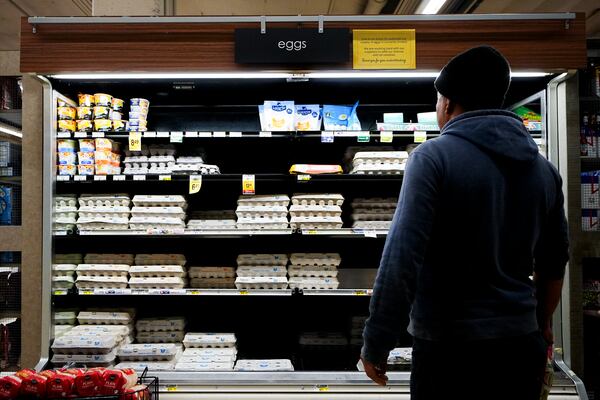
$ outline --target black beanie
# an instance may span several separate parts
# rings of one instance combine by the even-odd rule
[[[444,66],[434,84],[437,91],[444,96],[462,106],[468,111],[483,109],[493,109],[502,108],[510,83],[510,66],[506,58],[497,50],[490,46],[477,46],[457,55]]]

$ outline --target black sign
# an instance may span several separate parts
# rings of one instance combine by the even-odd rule
[[[306,64],[333,63],[347,63],[349,59],[350,33],[348,28],[327,28],[320,34],[317,29],[271,28],[267,27],[266,33],[261,33],[260,29],[235,29],[235,63],[263,63],[278,64],[283,63]]]

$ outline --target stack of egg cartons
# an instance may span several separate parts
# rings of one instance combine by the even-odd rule
[[[234,267],[224,266],[191,266],[188,271],[188,273],[190,280],[190,287],[200,289],[235,289],[236,270]]]
[[[236,287],[241,290],[254,289],[284,289],[288,288],[287,270],[288,258],[287,254],[240,254],[237,258],[237,277],[235,281]]]
[[[180,195],[134,195],[133,200],[134,206],[131,211],[132,217],[128,224],[131,230],[148,230],[153,229],[174,231],[172,230],[184,230],[186,214],[185,211],[187,204],[185,198]]]
[[[142,98],[131,98],[130,101],[129,122],[128,129],[131,131],[140,132],[147,131],[147,120],[149,109],[149,100]]]
[[[290,222],[292,229],[337,229],[342,228],[343,222],[341,217],[342,211],[341,207],[344,201],[344,197],[340,194],[297,194],[292,197],[292,205],[290,208],[291,221]]]
[[[157,370],[170,370],[180,356],[182,351],[182,346],[174,343],[140,343],[136,344],[127,344],[120,346],[117,352],[120,361],[125,364],[138,370],[144,365]],[[149,362],[153,364],[148,365]]]
[[[176,364],[175,369],[179,371],[231,371],[233,369],[237,354],[236,343],[236,336],[232,333],[186,333],[184,340],[185,349],[182,356]]]
[[[77,221],[77,226],[80,232],[88,231],[107,230],[127,230],[129,226],[130,202],[129,196],[122,194],[108,194],[104,195],[88,194],[82,194],[79,198],[79,217]]]
[[[341,260],[340,254],[334,253],[294,253],[289,256],[291,264],[288,269],[289,277],[289,284],[291,289],[338,289],[339,283],[337,278],[338,270]]]
[[[287,229],[289,225],[287,216],[288,212],[287,206],[290,200],[287,195],[263,195],[255,196],[240,196],[237,202],[238,206],[236,210],[237,220],[237,229]]]
[[[173,172],[172,167],[175,162],[175,153],[176,151],[174,145],[168,144],[170,145],[153,145],[149,146],[150,155],[148,158],[148,173],[157,175],[164,174],[170,174]]]
[[[125,150],[125,154],[126,156],[123,161],[124,165],[124,169],[123,173],[126,175],[147,175],[149,172],[148,161],[149,149],[147,145],[142,145],[140,151],[135,151]]]
[[[121,345],[131,342],[133,330],[132,323],[134,317],[132,311],[80,311],[77,318],[80,325],[74,327],[62,336],[55,339],[52,345],[53,354],[52,363],[56,365],[62,365],[74,362],[96,367],[109,367],[115,364],[118,349]]]
[[[199,231],[206,230],[225,230],[236,229],[235,211],[231,210],[212,210],[210,211],[196,211],[192,212],[187,224],[187,230]]]
[[[56,338],[63,336],[73,329],[76,324],[77,320],[77,312],[72,310],[56,310],[53,315],[53,337]]]
[[[387,360],[388,370],[393,371],[410,371],[411,366],[412,362],[412,348],[395,348],[392,350],[390,352]]]
[[[220,170],[217,165],[205,164],[202,156],[179,156],[176,161],[171,165],[171,169],[173,174],[184,175],[192,175],[196,174],[207,175],[220,174]]]
[[[352,228],[359,229],[386,230],[390,228],[396,207],[397,203],[397,199],[392,197],[393,198],[355,198],[352,202],[352,217],[353,223]]]
[[[241,359],[237,361],[234,370],[237,371],[271,372],[294,371],[294,367],[290,359]]]
[[[131,267],[130,272],[131,277],[129,281],[130,288],[135,289],[181,289],[185,287],[187,283],[187,273],[184,267],[186,263],[186,257],[182,254],[138,254],[135,258],[135,265]]]
[[[78,290],[111,289],[122,289],[127,288],[129,271],[133,262],[133,254],[97,254],[91,253],[84,256],[85,263],[77,265],[77,280],[76,282]]]
[[[75,281],[74,274],[78,264],[82,263],[82,255],[77,253],[72,254],[56,254],[54,257],[54,261],[52,265],[52,290],[68,290],[73,288]]]
[[[52,217],[53,219],[53,231],[60,232],[73,233],[75,230],[77,219],[78,208],[77,207],[77,199],[76,195],[62,195],[54,197],[54,204]]]
[[[77,141],[70,139],[57,139],[57,161],[58,165],[57,167],[58,175],[67,175],[72,176],[77,173],[77,155],[76,151],[77,147]]]
[[[402,151],[370,151],[364,152],[360,151],[355,153],[352,164],[351,174],[401,174],[405,167],[406,162],[408,159],[408,152]]]

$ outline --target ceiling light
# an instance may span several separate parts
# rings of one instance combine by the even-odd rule
[[[22,133],[19,131],[12,129],[9,128],[5,126],[0,126],[0,132],[1,132],[20,138],[22,138]]]
[[[442,7],[446,2],[448,0],[423,0],[416,10],[416,14],[437,14]]]

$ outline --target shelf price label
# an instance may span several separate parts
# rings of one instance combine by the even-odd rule
[[[71,137],[71,133],[69,132],[57,132],[56,138],[69,138]]]
[[[126,176],[124,175],[114,175],[113,177],[113,181],[124,181],[126,180]]]
[[[159,175],[159,181],[171,181],[171,175]]]
[[[156,132],[156,137],[159,138],[165,138],[170,137],[170,133],[168,132],[160,131],[162,132]]]
[[[170,142],[173,143],[182,143],[183,139],[183,132],[171,132],[170,137]]]
[[[268,137],[272,137],[272,133],[269,131],[260,131],[259,133],[259,137],[263,137],[264,138]]]
[[[107,176],[105,175],[95,175],[94,177],[94,181],[105,181],[107,180]]]
[[[146,175],[133,175],[133,180],[136,181],[145,181],[146,179]]]
[[[393,132],[391,131],[381,131],[380,134],[380,142],[383,143],[392,143],[393,141]]]
[[[74,135],[75,138],[87,138],[88,135],[87,132],[75,132]]]
[[[327,385],[316,385],[315,388],[316,391],[321,392],[328,392],[329,390],[329,386]]]
[[[56,181],[68,181],[70,180],[70,176],[68,175],[57,175],[56,177]]]
[[[194,194],[199,192],[202,184],[202,176],[200,175],[190,175],[189,184],[189,194]]]
[[[92,137],[95,138],[104,138],[105,135],[104,132],[92,132]]]
[[[334,141],[334,132],[330,131],[322,131],[321,134],[321,142],[324,143],[333,143]]]
[[[354,293],[354,295],[359,296],[367,296],[367,294],[368,294],[366,290],[355,290]]]
[[[415,131],[414,134],[414,143],[422,143],[426,141],[427,139],[427,133],[424,131]]]
[[[166,390],[169,392],[176,392],[178,389],[177,385],[168,385],[167,387],[166,385]]]
[[[85,175],[75,175],[74,178],[75,181],[85,181],[87,180],[87,176]]]
[[[67,295],[67,291],[65,290],[55,290],[53,293],[53,295],[57,296],[62,295]]]
[[[141,151],[141,141],[142,135],[141,137],[141,132],[129,132],[129,150],[132,151]]]
[[[255,175],[251,174],[244,174],[242,180],[242,194],[245,195],[254,195],[255,193]]]
[[[213,137],[217,138],[221,138],[226,137],[226,132],[216,131],[213,132]]]
[[[147,131],[143,133],[143,137],[150,138],[155,138],[157,137],[157,133],[154,131]]]
[[[235,132],[229,132],[229,137],[234,138],[232,137],[241,138],[242,136],[242,132],[237,132],[237,131]]]
[[[249,293],[249,291],[247,290],[240,290],[239,293],[239,295],[248,295]]]
[[[194,131],[186,131],[185,133],[185,137],[188,138],[197,138],[198,136],[198,132]]]
[[[370,132],[368,131],[359,131],[357,137],[357,142],[363,143],[365,142],[369,142],[370,140]]]
[[[311,179],[311,175],[304,174],[301,174],[297,175],[297,180],[303,182],[310,181]]]

